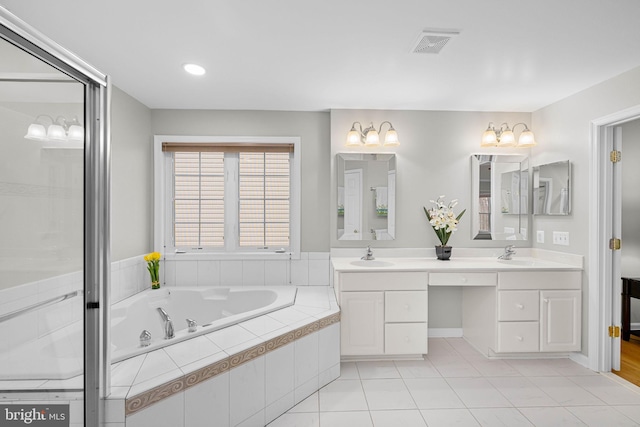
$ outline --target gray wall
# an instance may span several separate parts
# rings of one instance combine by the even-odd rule
[[[587,354],[588,346],[588,270],[590,262],[598,262],[588,258],[588,228],[590,195],[589,191],[590,129],[590,121],[640,104],[640,67],[639,67],[534,112],[532,116],[532,128],[535,132],[538,145],[532,149],[532,166],[562,160],[570,160],[572,164],[572,214],[568,216],[534,216],[532,230],[535,236],[536,229],[545,231],[545,244],[537,244],[533,238],[533,246],[551,250],[585,255],[585,267],[583,285],[583,353]],[[565,247],[551,244],[552,231],[567,231],[570,235],[570,245]]]
[[[152,236],[153,218],[152,211],[153,189],[153,158],[151,126],[151,110],[118,88],[113,86],[112,99],[111,156],[112,161],[111,228],[111,260],[116,261],[140,255],[149,251],[152,246]]]
[[[243,136],[296,136],[301,138],[301,168],[302,172],[301,207],[301,251],[306,252],[329,252],[329,244],[327,211],[329,203],[329,172],[330,168],[329,113],[323,112],[234,111],[203,110],[151,110],[151,134],[176,135]]]
[[[623,161],[620,163],[622,167],[622,230],[621,271],[622,277],[640,277],[640,195],[637,190],[640,180],[640,133],[640,120],[636,120],[622,124],[622,143]],[[631,299],[631,323],[640,323],[640,300]]]

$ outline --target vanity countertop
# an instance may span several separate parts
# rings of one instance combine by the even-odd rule
[[[342,272],[387,271],[421,271],[438,272],[461,271],[515,271],[520,270],[524,271],[539,270],[571,270],[578,271],[583,270],[581,266],[531,257],[515,257],[511,260],[500,260],[494,257],[458,257],[443,261],[433,258],[392,258],[382,257],[367,261],[352,257],[332,257],[332,264],[335,271]]]

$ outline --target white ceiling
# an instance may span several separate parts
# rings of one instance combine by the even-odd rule
[[[208,109],[253,109],[314,111],[344,108],[490,111],[533,111],[640,65],[640,1],[636,0],[281,0],[110,0],[102,2],[82,0],[0,0],[2,6],[113,78],[111,82],[151,108]],[[428,28],[459,29],[460,33],[437,55],[408,53],[420,32]],[[187,76],[180,67],[184,62],[197,62],[208,69],[204,77]]]

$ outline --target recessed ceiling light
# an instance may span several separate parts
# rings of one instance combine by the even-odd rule
[[[184,70],[190,74],[199,76],[203,75],[207,72],[206,71],[202,66],[196,64],[190,63],[188,63],[183,65]]]

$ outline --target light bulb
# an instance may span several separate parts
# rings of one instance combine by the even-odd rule
[[[207,71],[201,66],[196,64],[190,63],[183,65],[183,68],[187,73],[198,76],[204,75]]]
[[[365,140],[365,146],[370,147],[375,147],[380,145],[379,135],[377,131],[374,129],[372,129],[367,132]]]
[[[47,139],[51,140],[60,141],[65,141],[67,140],[66,133],[64,129],[61,125],[53,124],[51,125],[50,125],[47,131]]]
[[[533,132],[527,129],[521,133],[519,137],[518,143],[518,147],[526,148],[535,146],[536,144]]]
[[[359,132],[356,129],[352,127],[347,136],[347,140],[345,146],[350,147],[362,146],[361,139]]]
[[[27,134],[23,138],[39,141],[42,141],[46,139],[46,132],[45,127],[41,124],[37,123],[33,123],[29,125]]]
[[[511,130],[507,128],[507,130],[503,131],[500,137],[500,140],[498,144],[499,147],[511,147],[516,145],[514,133]]]
[[[498,143],[496,134],[494,130],[492,129],[488,129],[483,133],[481,143],[481,147],[487,147],[496,146]]]
[[[400,144],[397,133],[394,128],[391,128],[386,132],[385,137],[384,146],[396,146],[400,145]]]

